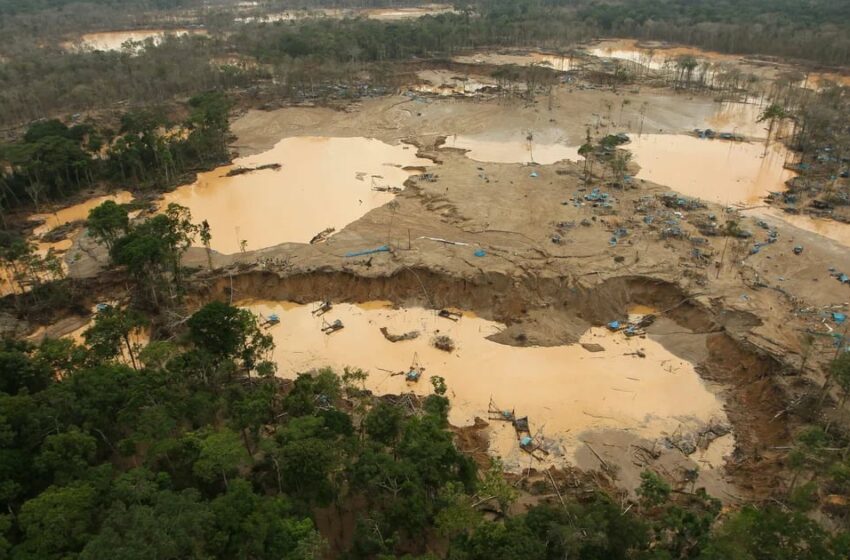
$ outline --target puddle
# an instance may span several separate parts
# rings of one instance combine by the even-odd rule
[[[287,242],[308,243],[316,234],[331,227],[338,231],[371,210],[391,201],[395,194],[374,191],[373,187],[401,187],[411,173],[402,167],[431,165],[431,161],[416,157],[415,147],[401,145],[393,146],[375,139],[326,137],[294,137],[284,139],[267,152],[235,160],[234,164],[199,175],[196,183],[178,188],[164,197],[163,208],[172,201],[190,208],[194,222],[208,221],[211,227],[213,249],[228,254],[240,252],[240,241],[245,240],[247,249],[257,249]],[[255,167],[270,164],[281,164],[281,170],[260,170],[226,178],[227,172],[239,167]]]
[[[32,214],[28,219],[30,221],[37,221],[44,220],[44,223],[33,230],[34,236],[40,236],[60,226],[68,223],[87,219],[89,211],[106,201],[110,200],[120,204],[125,204],[131,202],[133,197],[131,193],[127,191],[121,191],[114,194],[95,197],[87,200],[79,204],[61,209],[51,213]]]
[[[468,150],[466,154],[470,159],[481,162],[504,163],[536,163],[546,165],[567,159],[577,161],[581,159],[578,153],[578,147],[550,140],[553,135],[549,134],[535,134],[536,137],[544,137],[548,141],[527,140],[527,133],[518,132],[505,139],[496,139],[491,135],[457,135],[447,137],[443,147]]]
[[[576,62],[567,56],[534,52],[517,54],[487,52],[467,55],[461,55],[453,57],[454,62],[470,64],[507,65],[528,66],[534,64],[542,65],[560,71],[568,71],[574,68]]]
[[[753,209],[744,214],[757,218],[764,218],[769,223],[773,220],[780,221],[802,230],[830,239],[842,245],[850,247],[850,225],[830,219],[823,219],[803,214],[790,214],[776,208],[766,208]]]
[[[143,30],[99,32],[82,35],[78,40],[63,43],[63,47],[67,50],[90,51],[98,50],[105,51],[115,51],[122,50],[126,42],[141,43],[153,38],[154,45],[160,44],[166,36],[207,35],[207,31],[199,29],[192,30],[186,29],[173,29],[169,30],[157,29],[145,29]],[[131,50],[138,51],[140,47],[135,47]]]
[[[572,460],[581,433],[587,430],[613,429],[652,439],[677,430],[693,430],[711,419],[726,421],[721,402],[699,377],[691,364],[674,357],[658,343],[648,339],[630,339],[603,329],[591,329],[580,341],[600,343],[606,351],[591,354],[580,346],[518,348],[499,344],[485,339],[504,325],[467,315],[456,323],[436,316],[434,312],[419,308],[393,309],[382,303],[363,305],[337,304],[324,317],[328,324],[339,318],[346,327],[331,335],[322,334],[323,319],[310,314],[316,306],[257,301],[243,304],[266,316],[276,312],[281,322],[269,329],[276,343],[275,357],[282,377],[293,377],[298,373],[325,366],[340,370],[347,365],[370,371],[366,387],[381,395],[413,391],[419,394],[431,393],[430,375],[445,377],[452,403],[450,421],[459,426],[472,424],[476,416],[487,419],[490,399],[501,409],[514,409],[518,417],[528,415],[532,434],[541,433],[550,445],[552,461]],[[509,423],[493,421],[490,428],[492,451],[506,459],[506,464],[514,468],[528,463],[529,456],[518,449],[515,433]],[[411,384],[391,373],[409,370],[415,355],[425,370],[419,383]],[[438,350],[429,344],[435,333],[449,335],[458,346],[451,354]],[[414,340],[391,343],[380,333],[379,328],[386,327],[392,335],[419,330],[421,335]],[[625,355],[640,349],[646,353],[646,359]]]
[[[831,72],[807,72],[805,69],[788,64],[769,63],[748,60],[741,56],[703,50],[695,47],[677,46],[669,47],[659,44],[657,48],[639,47],[636,39],[613,39],[602,41],[585,49],[590,54],[597,57],[621,60],[649,69],[656,70],[676,71],[677,58],[681,56],[691,56],[701,63],[707,62],[715,66],[706,70],[706,81],[710,82],[714,77],[722,72],[722,68],[736,67],[745,71],[767,79],[776,79],[785,71],[792,70],[807,75],[806,79],[800,82],[799,86],[811,89],[819,89],[828,81],[839,85],[850,86],[850,75]],[[695,79],[702,73],[703,69],[699,67],[693,73]]]
[[[702,125],[693,128],[710,128],[719,132],[728,132],[752,138],[766,138],[768,122],[757,122],[766,106],[754,103],[732,102],[722,102],[717,104],[715,112],[705,119]],[[774,133],[779,125],[775,124]]]
[[[782,144],[772,143],[765,156],[765,146],[761,143],[735,142],[719,140],[705,140],[686,135],[645,135],[632,137],[630,143],[625,145],[625,149],[632,152],[633,158],[642,168],[636,177],[666,186],[682,194],[726,205],[737,204],[749,204],[758,202],[771,191],[785,191],[785,182],[793,176],[793,172],[786,170],[783,166],[789,154]]]

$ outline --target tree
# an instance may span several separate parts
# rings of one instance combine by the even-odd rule
[[[510,518],[503,523],[499,522],[483,523],[470,535],[459,540],[450,550],[448,556],[449,560],[491,560],[497,558],[501,560],[544,560],[546,556],[546,548],[543,542],[534,535],[521,519]]]
[[[831,378],[835,380],[843,393],[841,406],[844,406],[850,394],[850,352],[843,352],[830,363],[829,367]]]
[[[365,418],[363,424],[367,435],[374,440],[388,446],[393,445],[399,436],[403,422],[403,417],[402,412],[398,406],[383,402],[380,402],[371,409]]]
[[[5,393],[11,395],[16,395],[21,392],[34,393],[44,390],[52,381],[53,373],[45,364],[35,360],[31,357],[32,347],[27,343],[10,340],[0,341],[0,393]]]
[[[212,237],[211,233],[210,226],[206,219],[202,221],[199,231],[199,235],[206,252],[208,263],[210,270],[213,270],[213,265],[211,247],[210,245]]]
[[[106,246],[110,251],[114,243],[119,237],[126,235],[129,229],[129,219],[127,211],[123,206],[119,205],[112,201],[106,201],[91,210],[88,215],[87,224],[90,234]]]
[[[136,501],[115,500],[104,513],[104,521],[98,532],[86,545],[79,556],[80,560],[98,560],[104,558],[133,560],[143,558],[210,558],[206,552],[210,538],[213,516],[208,503],[204,502],[197,490],[191,489],[175,492],[168,489],[152,490],[145,496],[139,495]]]
[[[700,558],[706,560],[746,559],[761,560],[838,560],[837,550],[838,538],[833,539],[814,521],[797,512],[785,513],[774,506],[769,505],[759,509],[747,505],[722,523]]]
[[[97,448],[97,440],[90,435],[85,433],[74,427],[67,432],[47,436],[35,461],[36,466],[41,470],[52,475],[55,484],[67,484],[83,477],[89,466],[94,464]]]
[[[115,264],[126,266],[129,272],[137,281],[142,290],[151,293],[151,302],[156,309],[160,306],[160,298],[159,294],[162,289],[168,289],[175,300],[179,299],[182,275],[181,258],[192,242],[198,228],[191,221],[191,214],[187,208],[171,203],[164,212],[132,228],[128,234],[116,240],[109,252]]]
[[[764,122],[766,119],[769,123],[769,126],[766,140],[765,151],[769,145],[770,141],[776,122],[785,119],[788,115],[785,109],[781,106],[777,104],[771,104],[763,111],[757,120],[757,122]]]
[[[594,149],[590,134],[590,129],[587,130],[585,143],[580,146],[577,153],[584,158],[584,183],[586,187],[589,180],[588,164],[593,153]],[[591,168],[591,174],[592,172],[592,166]]]
[[[95,528],[95,518],[97,511],[97,493],[92,485],[82,482],[77,482],[71,485],[60,487],[52,486],[31,500],[24,503],[18,516],[18,523],[26,539],[12,553],[20,552],[24,558],[28,554],[35,558],[52,559],[60,560],[75,552],[79,552],[91,537]]]
[[[637,491],[643,502],[646,506],[651,507],[657,506],[662,504],[668,500],[672,489],[669,484],[658,475],[651,471],[646,470],[641,473],[641,483]]]
[[[245,372],[258,371],[263,375],[270,375],[274,373],[274,364],[266,359],[273,348],[273,338],[261,330],[256,317],[249,310],[241,309],[219,301],[215,301],[206,305],[194,314],[188,321],[189,337],[196,347],[213,356],[219,361],[237,359]]]
[[[323,547],[322,540],[310,519],[296,516],[290,504],[283,497],[261,496],[256,494],[248,481],[240,479],[233,482],[226,493],[212,501],[211,508],[214,514],[214,529],[210,541],[217,558],[271,560],[319,560]]]
[[[83,333],[86,343],[98,358],[109,360],[123,354],[122,345],[133,368],[138,369],[136,355],[138,350],[131,340],[131,334],[145,326],[147,322],[144,316],[134,310],[122,310],[112,306],[108,306],[96,313],[93,325]]]
[[[193,468],[196,475],[203,480],[210,482],[221,477],[225,487],[230,487],[228,478],[236,474],[240,468],[248,462],[249,458],[244,449],[238,435],[231,430],[226,428],[203,435],[198,443],[199,454]]]

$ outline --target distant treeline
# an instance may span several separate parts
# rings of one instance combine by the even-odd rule
[[[47,10],[61,9],[81,4],[89,4],[129,9],[171,9],[185,6],[197,2],[193,0],[87,0],[83,3],[79,0],[0,0],[0,15],[37,12]]]
[[[822,63],[842,65],[850,63],[850,3],[846,0],[667,0],[566,0],[560,2],[553,3],[576,7],[579,20],[591,22],[600,27],[605,35],[631,37],[685,43],[723,52],[747,54],[761,54],[806,59]]]
[[[151,45],[138,54],[127,52],[68,53],[54,45],[62,37],[48,36],[54,46],[39,46],[34,34],[47,32],[39,27],[57,25],[58,15],[49,11],[5,20],[10,39],[0,49],[5,61],[0,61],[0,126],[18,125],[41,117],[101,108],[119,102],[143,105],[168,101],[211,89],[244,88],[274,80],[281,98],[303,96],[305,87],[315,96],[317,85],[352,82],[366,70],[371,72],[370,84],[387,84],[394,70],[384,64],[413,58],[444,57],[473,48],[536,47],[565,51],[594,37],[622,36],[687,43],[718,51],[772,55],[810,60],[826,64],[850,64],[850,1],[814,0],[801,7],[802,2],[757,0],[740,6],[731,0],[716,2],[673,0],[610,0],[483,0],[467,9],[459,5],[457,12],[403,21],[322,18],[268,23],[240,23],[217,2],[200,16],[211,36],[173,38],[158,46]],[[8,23],[13,20],[26,23],[26,33]],[[269,11],[282,3],[259,4]],[[221,64],[236,59],[247,64]],[[110,6],[120,0],[99,0]]]

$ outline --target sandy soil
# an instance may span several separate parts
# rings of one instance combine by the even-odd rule
[[[735,435],[735,449],[726,465],[728,479],[715,478],[711,483],[718,493],[748,497],[762,496],[781,484],[778,453],[770,448],[785,443],[795,416],[786,413],[784,422],[774,422],[787,403],[819,377],[819,358],[811,359],[807,371],[790,375],[801,362],[801,329],[827,330],[826,309],[847,307],[848,287],[831,278],[829,268],[850,272],[850,254],[842,244],[770,217],[778,232],[777,241],[751,254],[753,246],[768,239],[753,219],[711,204],[704,208],[666,208],[657,196],[670,188],[636,178],[626,190],[609,187],[597,176],[585,190],[580,163],[562,161],[544,165],[474,161],[461,150],[443,147],[444,136],[458,134],[508,138],[529,130],[538,142],[581,143],[589,126],[597,136],[607,130],[683,133],[708,120],[718,109],[710,98],[677,96],[650,88],[621,93],[563,86],[554,91],[551,111],[546,98],[532,104],[495,98],[448,98],[396,96],[367,100],[344,111],[304,107],[248,112],[234,121],[235,148],[241,156],[262,153],[289,136],[371,137],[393,145],[408,143],[418,146],[420,156],[434,161],[428,175],[409,178],[395,208],[377,206],[318,246],[289,243],[233,255],[213,254],[214,271],[200,274],[199,298],[287,300],[304,303],[327,299],[342,302],[389,300],[396,304],[436,308],[452,305],[506,325],[492,340],[516,346],[574,344],[592,328],[626,316],[631,305],[642,304],[658,309],[661,319],[646,336],[680,359],[689,361],[705,380],[716,386]],[[621,468],[621,485],[633,488],[637,468],[628,466],[636,435],[620,432],[600,454]],[[677,480],[696,462],[721,460],[711,448],[703,457],[666,452],[648,462]],[[754,234],[750,240],[700,234],[698,224],[713,222],[721,229],[732,220]],[[100,271],[98,249],[89,245],[71,269],[74,276],[94,276]],[[208,258],[202,249],[191,249],[186,263],[205,270]],[[596,187],[609,196],[605,205],[584,199]],[[346,254],[375,248],[389,244],[391,251],[353,257]],[[577,451],[578,465],[597,469],[594,460]],[[698,242],[668,235],[673,224]],[[609,441],[606,434],[593,433],[588,441]],[[802,255],[792,253],[795,245],[805,245]]]

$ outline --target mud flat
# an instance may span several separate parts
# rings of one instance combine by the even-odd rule
[[[189,208],[196,223],[207,219],[212,231],[211,248],[222,253],[236,253],[246,248],[255,249],[287,242],[307,243],[318,233],[330,228],[338,231],[371,210],[390,202],[395,194],[374,189],[402,188],[404,181],[413,173],[403,168],[430,165],[431,161],[416,157],[414,147],[399,145],[395,146],[370,138],[296,137],[281,140],[271,150],[252,156],[236,159],[234,163],[200,175],[195,183],[181,187],[165,196],[161,206],[174,202]],[[253,168],[272,164],[281,165],[280,170],[264,169],[232,176],[227,174],[239,168]]]
[[[115,51],[124,49],[125,42],[142,43],[151,38],[156,46],[169,36],[206,35],[207,31],[198,29],[145,29],[141,30],[113,31],[90,33],[82,36],[77,40],[64,43],[63,47],[67,50],[73,50],[92,51],[96,50],[109,51]]]
[[[452,60],[459,63],[495,65],[515,65],[519,66],[542,65],[558,71],[569,71],[575,67],[575,61],[567,55],[563,56],[549,53],[535,52],[512,53],[508,52],[483,52],[471,54],[455,56]]]
[[[370,372],[365,386],[377,394],[431,394],[430,376],[444,377],[452,405],[449,421],[458,426],[472,425],[476,417],[488,419],[491,400],[499,410],[514,410],[517,416],[529,416],[532,434],[538,434],[550,452],[542,463],[563,466],[564,462],[575,462],[585,434],[602,430],[622,431],[633,437],[654,441],[678,434],[692,434],[710,424],[728,424],[716,387],[702,381],[692,364],[673,355],[659,343],[648,338],[632,338],[600,328],[591,328],[574,345],[547,347],[514,347],[487,339],[505,329],[505,325],[466,314],[457,322],[438,317],[435,311],[412,307],[395,309],[385,301],[362,304],[337,304],[320,318],[312,314],[319,304],[297,305],[287,302],[247,301],[242,304],[265,317],[275,313],[281,321],[269,329],[276,343],[275,357],[282,377],[328,366],[340,371],[348,365]],[[510,468],[520,470],[531,458],[519,449],[516,434],[510,423],[490,419],[490,452],[502,457]],[[392,333],[419,331],[417,339],[390,343],[380,331],[382,326]],[[436,335],[450,336],[456,347],[451,353],[436,349],[431,342]],[[715,457],[711,468],[723,467],[717,457],[730,453],[735,440],[727,437],[720,450],[710,446]],[[395,373],[409,372],[414,360],[425,370],[416,384]],[[320,329],[339,319],[345,328],[327,336]],[[581,344],[599,344],[604,350],[590,353]]]

